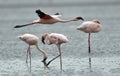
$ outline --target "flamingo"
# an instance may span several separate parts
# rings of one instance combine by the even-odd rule
[[[62,71],[62,59],[61,46],[62,43],[67,43],[69,41],[67,37],[62,34],[54,33],[50,33],[52,34],[44,33],[46,34],[42,34],[42,40],[43,44],[47,43],[48,45],[55,44],[57,47],[59,51],[59,55],[54,58],[47,63],[47,66],[54,60],[59,57],[60,57],[60,68]]]
[[[88,47],[89,61],[89,67],[91,71],[91,59],[90,55],[91,51],[90,44],[90,34],[92,33],[96,33],[100,31],[101,29],[101,25],[99,21],[97,20],[99,19],[93,19],[92,21],[88,21],[84,22],[79,26],[78,25],[77,30],[80,30],[86,33],[88,33]]]
[[[30,73],[31,71],[31,55],[30,46],[35,45],[33,46],[37,46],[35,47],[39,50],[38,51],[42,52],[43,56],[44,56],[42,62],[44,63],[44,67],[47,68],[48,68],[46,65],[46,61],[47,57],[48,57],[46,52],[44,50],[40,49],[38,45],[39,39],[37,36],[30,34],[24,34],[20,36],[18,36],[19,38],[20,39],[25,42],[29,45],[27,51],[26,58],[26,62],[28,65],[28,57],[29,55],[30,63]]]
[[[35,20],[32,22],[27,24],[21,25],[17,25],[13,28],[18,28],[31,25],[36,24],[53,24],[59,22],[65,23],[68,22],[72,21],[85,20],[81,17],[76,17],[72,19],[68,20],[64,20],[58,17],[62,16],[58,13],[57,13],[53,15],[49,15],[43,12],[39,9],[37,10],[36,11],[36,12],[39,17],[39,19]]]

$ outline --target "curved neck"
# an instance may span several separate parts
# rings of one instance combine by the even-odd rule
[[[44,57],[43,56],[43,60],[44,62],[47,58],[48,57],[46,52],[44,50],[40,49],[38,45],[36,45],[36,47],[39,51],[43,53]]]

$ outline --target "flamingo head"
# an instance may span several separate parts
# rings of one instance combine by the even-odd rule
[[[43,33],[41,37],[43,38],[41,40],[43,44],[45,44],[45,40],[48,34],[46,32],[44,35]]]
[[[19,36],[17,37],[21,40],[23,40],[23,36]]]
[[[18,36],[19,39],[23,41],[26,41],[26,38],[22,36]]]
[[[73,19],[75,20],[73,21],[82,20],[84,21],[85,20],[81,17],[77,17]]]
[[[97,19],[93,19],[92,21],[96,23],[100,24],[99,20]]]
[[[26,41],[29,37],[28,38],[29,34],[26,34],[22,35],[16,37],[23,41]]]
[[[60,13],[56,12],[58,13],[53,14],[56,15],[60,15]]]

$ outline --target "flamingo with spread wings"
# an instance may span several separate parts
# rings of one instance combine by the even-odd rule
[[[22,27],[31,25],[36,24],[53,24],[59,22],[64,23],[73,21],[84,20],[82,17],[76,17],[72,19],[66,20],[60,18],[61,15],[58,13],[57,13],[53,15],[49,15],[43,12],[39,9],[37,10],[36,11],[36,12],[39,17],[39,19],[35,20],[32,22],[27,24],[21,25],[17,25],[13,28],[21,28]]]

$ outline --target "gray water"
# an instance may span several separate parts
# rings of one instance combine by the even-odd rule
[[[61,0],[20,0],[0,0],[0,54],[0,75],[3,76],[62,76],[115,76],[120,76],[120,49],[119,51],[120,43],[120,14],[120,1],[118,0],[65,0],[63,1]],[[28,71],[25,60],[26,56],[26,52],[28,45],[23,42],[16,37],[18,36],[27,33],[33,34],[39,37],[44,33],[53,33],[51,32],[60,33],[65,35],[69,38],[70,42],[62,45],[63,66],[63,70],[62,75],[59,66],[59,58],[54,61],[54,62],[50,64],[50,70],[45,70],[43,65],[41,61],[42,59],[42,55],[35,47],[31,47],[32,55],[32,71],[30,74]],[[17,29],[13,28],[15,25],[28,23],[34,20],[40,18],[36,15],[35,11],[36,9],[40,9],[45,12],[49,14],[53,14],[57,12],[61,13],[63,19],[67,19],[72,18],[76,16],[80,16],[83,17],[87,22],[87,20],[91,20],[95,18],[99,19],[99,20],[102,25],[102,30],[98,33],[92,34],[91,36],[91,40],[92,62],[92,68],[93,72],[89,72],[88,55],[87,40],[88,34],[85,33],[81,31],[76,30],[76,27],[80,25],[83,21],[79,21],[66,23],[58,23],[51,25],[45,25],[39,24],[31,26],[21,28]],[[43,45],[40,41],[40,47],[46,51],[47,52],[49,56],[48,60],[49,60],[58,54],[58,51],[55,45]]]

